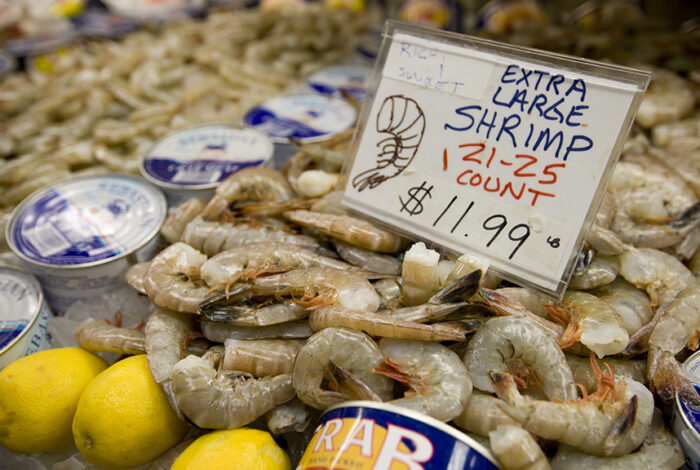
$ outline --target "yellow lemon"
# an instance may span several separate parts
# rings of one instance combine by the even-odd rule
[[[240,470],[288,470],[292,467],[288,456],[275,442],[269,433],[255,429],[239,428],[241,429],[215,431],[200,437],[187,447],[174,463],[170,470],[229,470],[233,469]]]
[[[95,376],[107,367],[107,363],[99,357],[79,348],[62,348],[41,351],[16,360],[0,371],[0,442],[11,451],[19,453],[34,453],[54,451],[70,445],[72,441],[71,425],[80,396],[85,388]]]
[[[77,448],[87,461],[96,465],[109,468],[124,468],[142,465],[154,459],[180,441],[186,432],[188,426],[179,419],[169,404],[164,393],[152,377],[145,355],[136,355],[116,363],[97,376],[86,388],[80,399],[73,422],[73,435]]]

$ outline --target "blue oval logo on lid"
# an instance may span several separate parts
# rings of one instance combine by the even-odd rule
[[[170,187],[212,188],[233,173],[247,167],[265,165],[272,157],[274,145],[266,135],[253,129],[239,128],[222,124],[196,127],[168,135],[149,150],[142,163],[142,171],[145,177],[157,184]]]
[[[62,181],[36,192],[17,207],[7,230],[7,239],[15,253],[31,262],[54,266],[68,266],[89,264],[130,253],[147,243],[159,230],[166,215],[166,207],[164,195],[141,179],[125,175],[99,175]]]
[[[31,276],[20,271],[6,268],[0,268],[0,352],[16,340],[35,318],[43,302],[41,290],[36,280]]]
[[[370,67],[359,65],[339,65],[322,69],[308,77],[307,83],[312,89],[324,95],[340,97],[342,91],[346,92],[359,102],[363,102],[366,94],[366,86],[372,71]]]
[[[266,101],[249,111],[244,118],[245,123],[266,134],[278,143],[286,143],[288,138],[292,138],[311,141],[322,140],[347,129],[353,126],[356,116],[356,110],[346,101],[317,94],[303,94],[279,96]]]

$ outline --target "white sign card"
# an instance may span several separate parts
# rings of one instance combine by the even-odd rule
[[[414,239],[422,239],[456,254],[471,252],[487,258],[495,270],[505,278],[559,296],[563,293],[624,141],[651,75],[645,72],[391,22],[385,25],[383,42],[353,144],[342,204]]]

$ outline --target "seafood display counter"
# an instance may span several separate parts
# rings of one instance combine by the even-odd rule
[[[482,8],[469,1],[457,8],[427,1],[397,11],[402,19],[427,21],[490,39],[652,70],[653,75],[562,300],[500,279],[474,252],[457,256],[439,251],[429,241],[410,240],[346,210],[341,201],[346,160],[363,102],[374,98],[366,86],[380,38],[375,32],[395,5],[263,4],[240,10],[229,5],[157,22],[121,18],[121,30],[100,39],[78,32],[52,50],[38,49],[0,63],[0,360],[3,367],[39,349],[77,346],[119,365],[125,356],[146,356],[149,379],[185,431],[153,457],[109,462],[84,451],[84,441],[24,455],[10,443],[14,398],[2,397],[9,378],[0,369],[0,468],[92,469],[102,467],[183,468],[201,439],[223,429],[256,428],[281,450],[280,468],[368,468],[558,469],[699,467],[700,443],[694,410],[700,406],[695,366],[700,326],[700,158],[700,31],[692,22],[663,25],[633,2],[586,3],[563,13],[531,1],[490,3]],[[21,27],[9,21],[0,28],[6,46]],[[396,152],[400,142],[391,142],[382,149]],[[432,15],[415,16],[424,6]]]

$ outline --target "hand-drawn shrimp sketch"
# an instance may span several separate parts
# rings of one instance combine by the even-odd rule
[[[389,135],[376,143],[379,150],[377,157],[377,166],[355,176],[352,183],[359,193],[367,188],[373,189],[383,182],[400,174],[412,161],[422,140],[425,129],[425,117],[421,108],[413,99],[400,95],[392,95],[385,98],[377,115],[376,126],[377,132]]]

